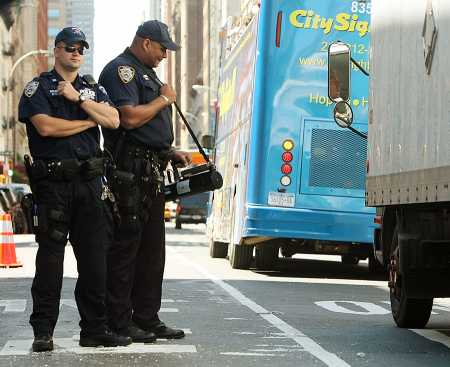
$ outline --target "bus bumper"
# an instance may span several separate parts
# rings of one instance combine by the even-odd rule
[[[311,239],[317,240],[373,244],[374,233],[374,229],[379,227],[374,222],[374,213],[365,213],[322,211],[305,209],[268,207],[247,205],[243,231],[243,237],[260,237]]]

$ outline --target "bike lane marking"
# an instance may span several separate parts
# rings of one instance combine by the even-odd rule
[[[255,313],[281,331],[289,338],[293,340],[305,350],[328,366],[333,367],[350,367],[350,365],[336,355],[326,350],[312,339],[299,330],[293,327],[267,310],[263,307],[244,295],[240,291],[209,272],[203,267],[196,263],[190,260],[175,249],[167,246],[167,250],[171,252],[181,260],[195,269],[201,274],[213,282],[224,290],[244,306],[248,308]]]

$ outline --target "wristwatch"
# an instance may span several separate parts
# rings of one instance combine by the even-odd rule
[[[78,104],[80,105],[88,99],[89,98],[85,95],[80,93],[78,100]]]

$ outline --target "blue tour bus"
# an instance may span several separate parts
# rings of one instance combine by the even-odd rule
[[[219,90],[219,110],[216,123],[215,144],[215,162],[224,179],[223,188],[213,194],[207,230],[211,257],[224,257],[228,254],[232,268],[249,268],[254,257],[256,268],[269,268],[274,265],[281,248],[281,255],[289,257],[295,253],[340,254],[343,262],[356,264],[360,259],[369,258],[369,266],[374,265],[372,251],[375,210],[364,206],[365,181],[366,141],[351,131],[340,129],[332,119],[332,101],[328,98],[327,75],[327,51],[330,44],[338,40],[350,45],[354,57],[364,68],[369,69],[369,23],[371,7],[370,0],[321,0],[287,1],[263,0],[258,13],[247,27],[239,41],[222,61]],[[368,110],[368,78],[355,68],[351,71],[352,83],[352,94],[350,102],[354,110],[354,128],[367,132]]]

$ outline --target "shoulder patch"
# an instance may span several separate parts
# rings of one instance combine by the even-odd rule
[[[130,82],[131,81],[132,81],[135,75],[135,70],[133,67],[126,65],[122,65],[118,67],[118,73],[120,78],[125,84]]]
[[[24,90],[24,92],[25,96],[29,98],[32,97],[38,88],[39,86],[39,81],[35,80],[33,80],[27,84]]]

